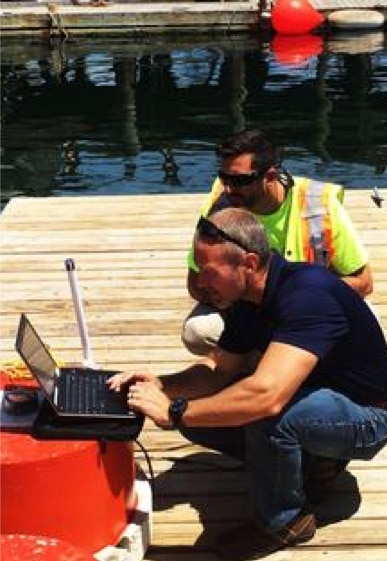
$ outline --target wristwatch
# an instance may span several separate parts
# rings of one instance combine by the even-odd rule
[[[182,423],[182,417],[188,406],[188,400],[183,397],[178,397],[170,403],[168,411],[169,417],[172,423],[172,429],[178,428]]]

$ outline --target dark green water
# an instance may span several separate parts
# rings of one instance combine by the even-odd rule
[[[386,37],[379,32],[367,35],[319,37],[263,40],[258,35],[214,38],[198,37],[169,41],[159,37],[132,41],[123,37],[87,38],[51,43],[30,39],[18,40],[3,38],[1,64],[2,86],[2,161],[1,206],[14,196],[55,196],[207,191],[217,169],[214,147],[225,136],[246,127],[259,127],[270,130],[284,150],[284,163],[292,173],[330,179],[354,188],[387,187],[387,60]]]

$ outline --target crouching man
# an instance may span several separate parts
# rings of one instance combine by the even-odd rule
[[[245,460],[251,479],[251,495],[253,510],[251,522],[219,536],[213,547],[225,558],[238,559],[260,558],[280,548],[311,540],[316,530],[315,517],[309,505],[302,462],[304,454],[335,459],[371,459],[387,442],[387,356],[386,343],[378,322],[361,297],[341,279],[319,266],[288,262],[270,248],[265,234],[254,215],[243,209],[229,208],[199,220],[194,239],[194,255],[198,270],[198,284],[209,293],[218,309],[231,308],[213,360],[205,364],[196,364],[181,372],[157,377],[151,374],[125,373],[114,376],[109,382],[112,389],[119,390],[129,382],[128,403],[149,417],[159,426],[166,429],[176,428],[192,441]],[[259,350],[261,358],[254,372],[246,374],[246,365],[252,352]]]

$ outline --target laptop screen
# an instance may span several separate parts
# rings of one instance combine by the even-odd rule
[[[38,380],[49,397],[53,397],[55,380],[55,373],[57,369],[57,365],[46,347],[40,338],[25,314],[21,314],[16,341],[16,348],[26,364]]]

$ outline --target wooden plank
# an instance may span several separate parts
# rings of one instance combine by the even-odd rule
[[[163,455],[170,451],[165,448],[172,447],[175,456],[179,449],[184,449],[186,454],[205,450],[187,441],[178,431],[164,431],[155,426],[150,420],[145,421],[145,430],[141,436],[142,443],[152,451],[152,455],[158,452]],[[239,466],[240,463],[214,452],[210,452],[205,459],[205,463],[209,462],[213,464],[221,466],[225,463],[226,466]],[[363,467],[373,465],[375,460],[370,462],[352,460],[350,466]],[[377,455],[375,459],[379,459],[387,463],[387,447],[384,447]],[[141,452],[139,449],[139,454],[141,458]]]
[[[207,497],[208,495],[224,497],[228,495],[233,495],[246,494],[249,487],[249,482],[242,469],[238,470],[226,470],[212,469],[208,466],[206,477],[195,476],[192,472],[182,472],[177,469],[172,469],[172,475],[158,478],[159,482],[156,481],[156,490],[166,496],[191,497],[203,496]],[[356,479],[363,492],[378,493],[383,494],[385,501],[387,498],[387,485],[385,468],[378,469],[356,470]],[[353,491],[355,486],[353,478],[349,473],[345,473],[337,479],[336,489],[340,491]],[[196,459],[192,457],[192,467],[195,467],[195,461],[204,465],[206,453],[198,453]]]
[[[387,547],[386,520],[373,519],[371,524],[369,519],[362,520],[351,518],[352,519],[339,521],[334,524],[330,524],[325,526],[321,526],[313,539],[300,547],[310,550],[308,551],[311,556],[315,546],[326,548],[339,545],[341,546],[360,546],[366,544],[370,546],[382,546]],[[202,523],[196,524],[175,524],[161,523],[156,525],[153,540],[153,546],[162,546],[168,539],[168,545],[183,546],[193,546],[200,536],[202,547],[211,546],[214,538],[217,533],[235,525],[235,523],[226,523],[223,521],[206,524],[206,531],[202,533],[203,527]]]
[[[90,32],[110,32],[131,34],[137,36],[139,32],[146,33],[163,33],[167,30],[182,33],[193,32],[199,28],[203,31],[222,32],[233,30],[246,31],[256,24],[257,12],[256,4],[248,0],[236,1],[230,0],[226,2],[201,2],[199,6],[194,2],[158,2],[110,3],[103,6],[93,6],[89,4],[79,5],[57,5],[55,13],[60,15],[61,26],[72,34]],[[3,33],[11,34],[16,31],[23,32],[29,35],[47,31],[52,25],[47,6],[39,5],[31,5],[10,7],[9,3],[6,10],[0,10],[0,17]]]
[[[351,546],[350,548],[342,548],[332,551],[326,548],[319,549],[315,548],[312,550],[298,547],[281,551],[271,555],[267,560],[274,561],[377,561],[386,561],[386,547],[378,547],[368,548]],[[144,561],[171,561],[176,558],[180,561],[219,561],[219,557],[214,553],[202,550],[198,548],[188,548],[165,545],[158,547],[153,547],[146,555]]]
[[[248,495],[241,494],[217,496],[210,493],[205,496],[201,495],[194,495],[187,497],[179,497],[178,502],[175,496],[169,496],[157,489],[153,518],[155,525],[179,522],[183,524],[195,524],[210,522],[216,522],[220,523],[233,521],[235,523],[245,520],[250,509]],[[353,493],[334,491],[324,505],[316,508],[318,518],[322,521],[328,521],[348,516],[348,511],[356,506],[353,499]],[[362,499],[358,509],[353,513],[352,518],[363,520],[384,519],[387,497],[386,493],[381,494],[362,492]],[[204,477],[205,473],[198,476]]]
[[[387,2],[382,0],[311,0],[312,6],[319,10],[337,10],[353,8],[352,9],[378,8],[382,7],[387,8]]]

